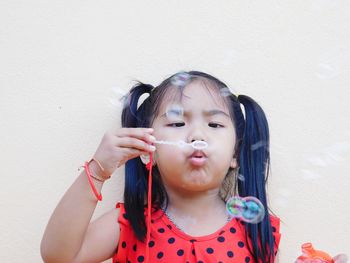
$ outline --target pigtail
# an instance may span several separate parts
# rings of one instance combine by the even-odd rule
[[[140,240],[144,240],[146,233],[146,228],[144,212],[145,198],[147,191],[147,170],[139,157],[127,161],[125,165],[125,182],[124,197],[126,216],[134,231],[136,236]],[[122,127],[149,127],[149,97],[138,107],[139,98],[146,93],[152,94],[151,93],[153,86],[147,84],[139,83],[133,87],[126,99],[126,104],[122,112]]]
[[[238,180],[238,189],[240,196],[253,196],[260,200],[266,209],[266,213],[263,221],[258,224],[246,224],[246,230],[252,241],[252,252],[256,262],[273,262],[274,256],[274,243],[267,203],[266,191],[265,189],[270,162],[269,149],[269,129],[266,117],[261,107],[251,98],[241,94],[238,98],[239,102],[244,106],[245,114],[245,123],[242,141],[241,140],[239,159],[239,173],[244,176],[244,180]]]

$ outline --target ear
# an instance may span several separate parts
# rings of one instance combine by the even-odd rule
[[[234,169],[235,168],[238,166],[237,161],[238,160],[234,157],[233,157],[230,163],[230,168]]]
[[[150,158],[149,154],[145,155],[140,155],[140,158],[143,164],[145,164],[145,165],[149,163],[150,159]],[[154,166],[156,164],[155,159],[155,155],[153,155],[152,162],[152,166]]]
[[[146,165],[149,161],[150,159],[149,155],[148,154],[146,155],[140,155],[140,160],[141,158],[142,163]]]

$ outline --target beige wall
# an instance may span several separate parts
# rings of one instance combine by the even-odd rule
[[[1,177],[0,262],[40,262],[39,245],[46,224],[52,211],[63,194],[78,174],[77,168],[93,154],[104,132],[108,129],[119,126],[120,106],[117,102],[118,94],[112,90],[127,91],[135,79],[155,84],[176,71],[193,69],[205,71],[218,77],[231,86],[233,91],[252,96],[262,105],[270,121],[271,135],[272,174],[269,187],[271,208],[283,221],[281,230],[283,234],[280,249],[280,262],[291,263],[300,253],[300,244],[311,240],[316,247],[334,254],[341,252],[350,254],[350,209],[349,203],[350,174],[348,163],[350,159],[350,30],[350,2],[333,0],[305,1],[76,1],[1,0],[0,5],[0,147]],[[121,197],[123,171],[118,171],[103,190],[104,200],[97,208],[95,217],[112,208]]]

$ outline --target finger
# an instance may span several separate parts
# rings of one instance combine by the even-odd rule
[[[152,136],[152,134],[154,130],[153,128],[121,128],[114,134],[118,137],[131,137],[135,138],[149,142],[154,142],[155,140],[154,136]]]
[[[141,150],[133,149],[130,148],[126,150],[126,153],[128,157],[128,160],[131,159],[138,157],[141,155],[148,155],[149,153],[150,152],[139,151]]]
[[[130,148],[145,152],[154,152],[156,149],[157,148],[153,145],[142,140],[136,138],[128,137],[122,137],[117,139],[116,147],[125,148]]]

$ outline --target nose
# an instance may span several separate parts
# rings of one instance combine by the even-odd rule
[[[207,140],[204,129],[205,128],[200,125],[193,125],[188,136],[188,142],[193,143],[191,142],[198,141],[205,141]]]

